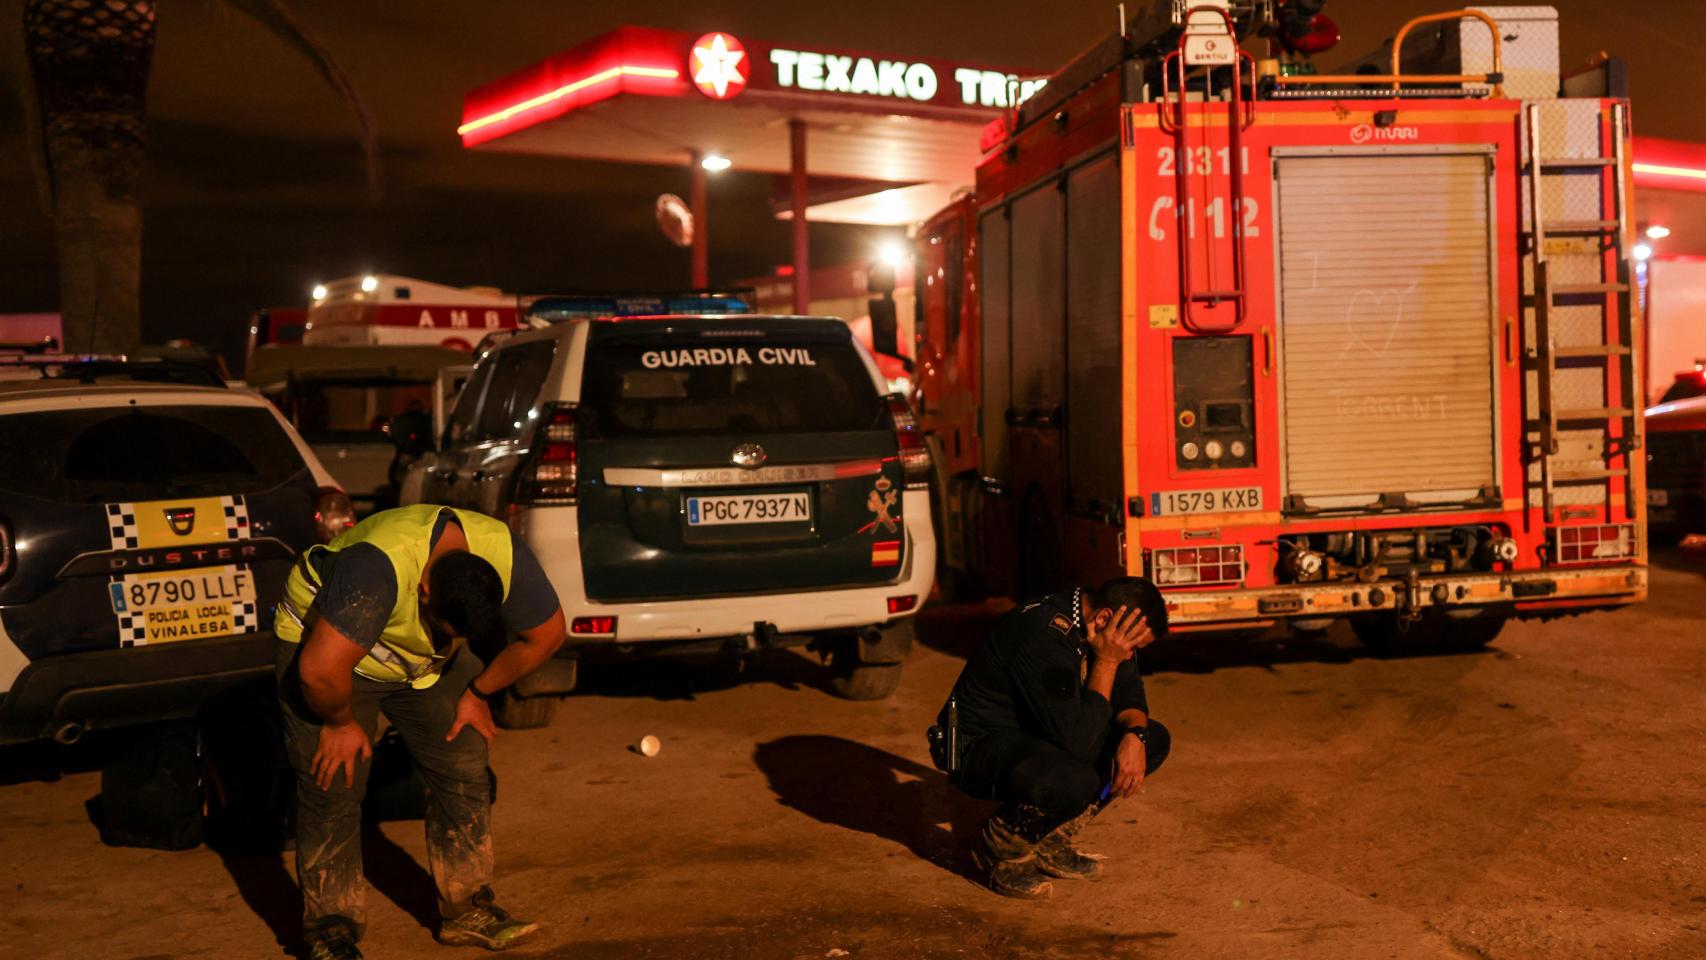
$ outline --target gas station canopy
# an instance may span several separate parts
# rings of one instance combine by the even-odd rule
[[[744,40],[725,33],[696,34],[624,26],[468,93],[458,134],[467,148],[678,166],[697,156],[724,156],[735,169],[783,174],[795,171],[792,134],[801,125],[811,138],[805,169],[814,184],[806,219],[898,225],[922,219],[945,203],[954,189],[970,182],[980,151],[981,131],[1042,82],[986,66]]]

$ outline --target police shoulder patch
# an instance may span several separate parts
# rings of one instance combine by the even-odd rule
[[[1063,636],[1069,635],[1072,629],[1072,623],[1070,619],[1063,615],[1057,614],[1052,619],[1049,625],[1053,629],[1057,631]]]

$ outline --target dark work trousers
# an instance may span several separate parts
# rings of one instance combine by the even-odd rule
[[[1109,726],[1096,746],[1096,762],[1088,762],[1037,736],[1020,731],[997,731],[978,735],[964,747],[954,783],[972,797],[1005,802],[1004,813],[1021,804],[1041,809],[1042,816],[1026,818],[1026,839],[1034,843],[1060,825],[1073,819],[1097,802],[1105,785],[1110,781],[1114,759],[1124,728]],[[1146,747],[1146,778],[1158,769],[1170,753],[1170,734],[1166,727],[1151,718]]]
[[[441,915],[449,919],[470,910],[472,897],[490,883],[493,867],[490,821],[491,793],[486,742],[476,730],[465,727],[452,742],[445,740],[466,684],[484,668],[478,657],[464,647],[446,664],[436,684],[424,689],[354,677],[351,708],[370,739],[377,740],[377,718],[382,712],[399,731],[428,788],[425,821],[428,866],[436,884]],[[322,723],[303,699],[296,664],[299,644],[280,641],[277,663],[287,754],[297,776],[297,874],[304,901],[304,928],[307,939],[342,928],[358,940],[365,926],[365,892],[360,844],[362,804],[372,761],[360,761],[353,788],[339,770],[329,791],[318,787],[311,768]]]

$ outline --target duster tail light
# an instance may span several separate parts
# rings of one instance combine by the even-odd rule
[[[315,512],[316,531],[321,543],[327,543],[345,531],[353,527],[356,522],[354,506],[349,496],[338,488],[321,488],[317,493]]]
[[[11,527],[4,519],[0,519],[0,584],[4,583],[9,577],[17,565],[15,545]]]

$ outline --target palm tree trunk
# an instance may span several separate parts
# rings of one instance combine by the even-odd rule
[[[67,351],[133,353],[140,343],[141,191],[144,166],[144,106],[157,24],[154,0],[25,0],[23,26],[41,142],[49,178],[48,193],[58,253],[61,311]]]

